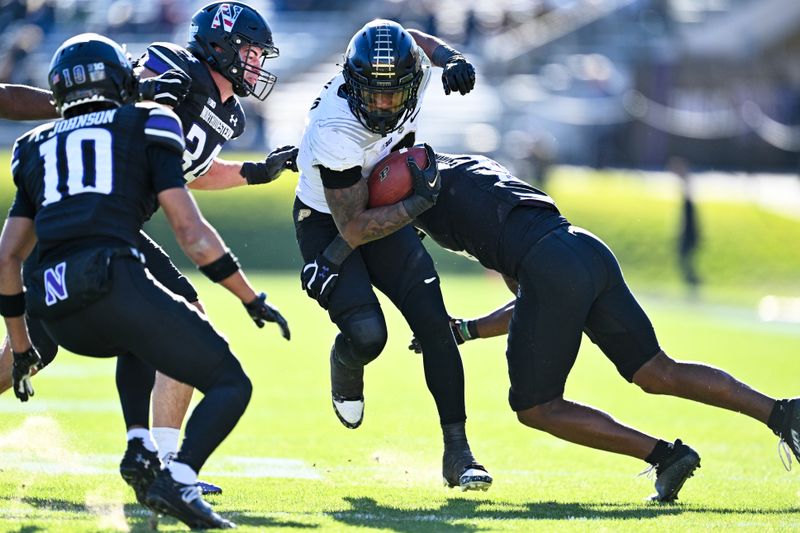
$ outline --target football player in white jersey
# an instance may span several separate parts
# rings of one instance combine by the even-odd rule
[[[360,426],[364,415],[363,368],[380,354],[387,340],[387,328],[373,286],[385,294],[401,312],[422,345],[426,382],[437,406],[444,437],[443,476],[447,485],[465,490],[487,490],[493,479],[471,454],[465,431],[464,376],[458,349],[450,330],[437,275],[430,257],[409,222],[435,203],[440,185],[435,159],[430,151],[426,170],[410,167],[416,179],[413,195],[392,206],[367,209],[368,192],[365,178],[375,163],[394,150],[413,145],[423,93],[432,75],[432,66],[442,67],[445,92],[470,93],[475,83],[475,70],[464,56],[438,39],[387,20],[372,20],[354,35],[345,54],[343,71],[327,83],[311,107],[297,162],[301,172],[293,214],[299,245],[305,264],[302,275],[303,287],[324,307],[339,330],[330,352],[332,404],[337,417],[348,429]]]

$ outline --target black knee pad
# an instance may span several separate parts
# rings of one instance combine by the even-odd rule
[[[344,313],[336,322],[341,332],[336,339],[335,346],[340,362],[346,366],[364,366],[376,358],[382,351],[387,341],[388,336],[384,316],[378,306],[364,306],[352,311]]]

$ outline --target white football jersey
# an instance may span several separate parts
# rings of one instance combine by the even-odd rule
[[[366,178],[375,164],[391,152],[392,148],[410,132],[416,131],[424,92],[431,77],[431,64],[424,52],[418,48],[421,59],[423,75],[418,92],[417,106],[411,115],[401,127],[383,137],[366,129],[352,113],[345,97],[340,94],[340,88],[345,84],[341,72],[325,85],[308,114],[297,160],[300,175],[295,194],[303,203],[320,212],[329,213],[318,164],[337,172],[358,166],[362,167],[362,176]]]

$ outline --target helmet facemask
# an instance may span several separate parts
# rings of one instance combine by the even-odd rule
[[[397,81],[376,79],[369,80],[362,76],[349,72],[345,68],[345,76],[348,86],[348,102],[353,113],[368,130],[383,136],[399,128],[410,117],[416,106],[418,90],[422,77],[421,71],[414,74],[410,74]]]
[[[253,96],[262,102],[269,96],[278,78],[263,67],[267,59],[278,57],[279,53],[278,49],[270,44],[249,42],[240,35],[236,35],[231,38],[234,47],[238,49],[238,58],[227,70],[229,74],[228,78],[232,83],[235,94],[242,97]],[[248,61],[249,56],[256,56],[255,60]]]

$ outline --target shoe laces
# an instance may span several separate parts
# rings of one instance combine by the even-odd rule
[[[169,464],[171,462],[176,458],[177,454],[173,452],[168,452],[168,453],[164,455],[161,459],[162,467],[166,468]]]
[[[643,477],[643,476],[652,481],[656,479],[657,473],[657,465],[653,464],[648,467],[637,475],[636,477]]]
[[[787,442],[782,438],[778,441],[778,454],[784,467],[787,471],[791,471],[792,467],[792,453],[790,448]]]

